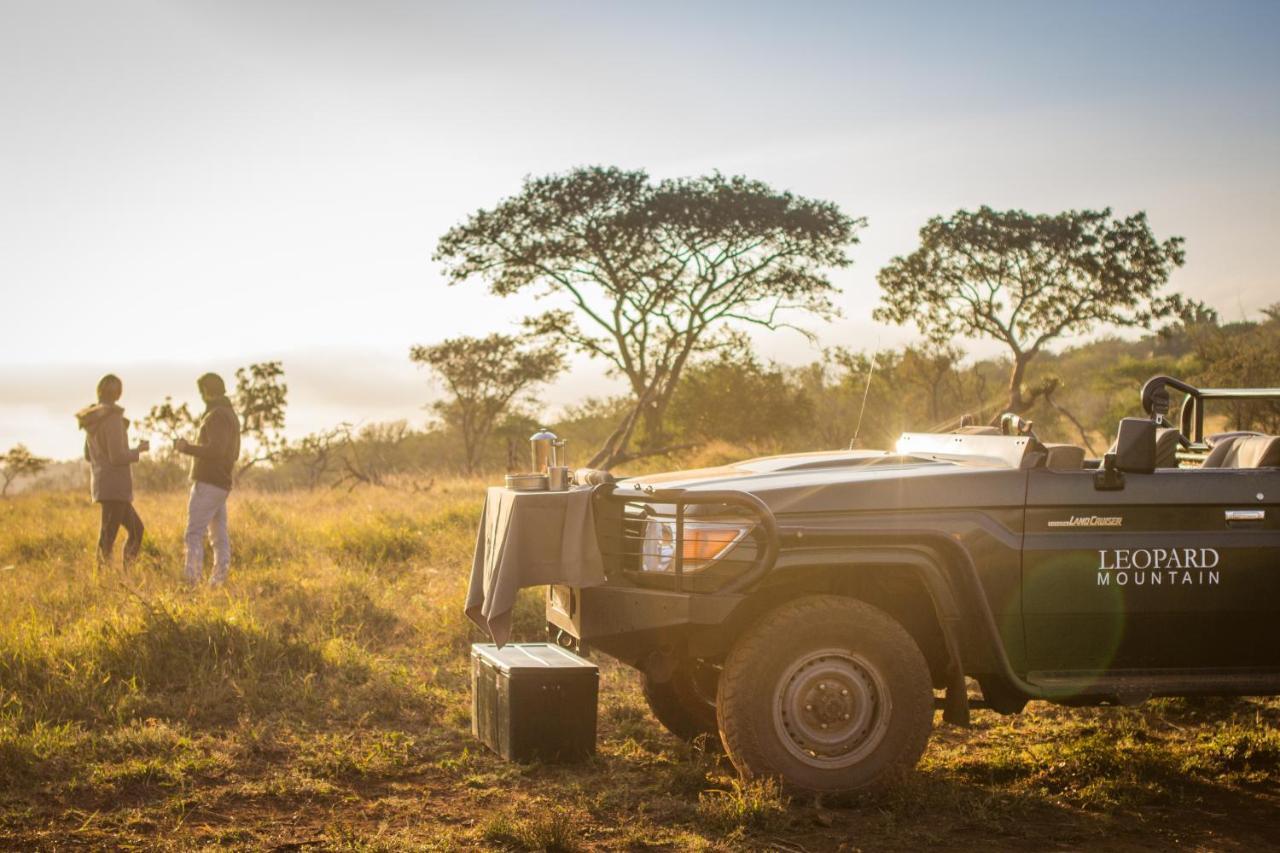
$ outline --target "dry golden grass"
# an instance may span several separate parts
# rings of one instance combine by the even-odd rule
[[[919,772],[877,797],[814,801],[762,784],[738,784],[717,752],[678,744],[648,716],[632,672],[603,660],[599,755],[577,767],[508,765],[486,752],[469,735],[468,646],[480,638],[460,612],[483,484],[440,481],[428,494],[382,490],[232,496],[233,581],[226,589],[188,592],[179,584],[183,495],[145,496],[137,505],[149,528],[144,559],[128,573],[93,566],[96,509],[79,495],[45,494],[0,501],[0,846],[294,849],[839,849],[1169,848],[1260,849],[1280,838],[1280,702],[1166,700],[1127,710],[1071,710],[1035,703],[1025,715],[1006,719],[981,711],[969,733],[939,725]],[[527,639],[541,638],[541,600],[531,591],[519,605],[516,630]]]

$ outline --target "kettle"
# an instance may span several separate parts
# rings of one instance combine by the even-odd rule
[[[549,468],[557,465],[557,444],[563,446],[554,433],[544,427],[530,437],[532,466],[532,473],[545,474]]]

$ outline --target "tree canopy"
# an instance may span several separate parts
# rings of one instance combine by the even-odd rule
[[[1186,324],[1186,332],[1199,366],[1195,380],[1203,385],[1222,387],[1274,387],[1280,384],[1280,302],[1261,309],[1264,318],[1259,322],[1243,322],[1219,325],[1214,317]],[[1232,412],[1230,424],[1233,429],[1255,429],[1272,434],[1280,433],[1280,402],[1265,400],[1240,400],[1221,405]]]
[[[490,433],[502,417],[534,387],[552,379],[564,368],[564,355],[555,342],[532,345],[524,338],[510,335],[492,334],[483,338],[457,337],[429,346],[414,346],[410,353],[410,360],[430,368],[447,386],[452,398],[434,403],[433,408],[445,423],[457,429],[463,439],[466,471],[474,474]]]
[[[179,438],[184,438],[193,432],[198,420],[192,413],[187,403],[175,404],[172,397],[167,395],[162,402],[153,406],[141,421],[143,431],[160,434],[168,443],[164,449],[157,448],[153,453],[153,457],[172,462],[177,460],[178,454],[173,446]]]
[[[690,357],[728,345],[733,327],[785,328],[795,316],[829,318],[837,313],[831,297],[837,291],[826,272],[850,264],[847,252],[865,221],[848,217],[833,204],[778,191],[759,181],[719,175],[651,181],[646,172],[596,167],[527,180],[519,193],[469,217],[441,237],[435,254],[453,284],[477,275],[487,281],[493,293],[507,296],[530,286],[555,299],[558,307],[526,321],[530,331],[558,338],[577,350],[607,361],[612,372],[628,380],[632,404],[590,464],[607,466],[632,457],[627,450],[642,420],[644,441],[650,450],[662,444],[664,414]]]
[[[287,448],[284,432],[288,391],[282,361],[269,361],[241,367],[235,371],[236,384],[231,399],[239,415],[242,436],[253,442],[253,452],[244,454],[236,470],[237,477],[260,463],[276,461]],[[181,438],[192,438],[202,416],[193,412],[187,402],[176,404],[171,396],[166,396],[162,402],[153,406],[140,422],[144,430],[160,434],[171,444]],[[176,462],[179,455],[170,447],[157,453],[161,462]]]
[[[874,318],[899,324],[914,323],[931,341],[946,344],[956,337],[987,337],[1006,344],[1012,357],[1007,410],[1021,413],[1033,403],[1037,394],[1026,394],[1022,385],[1028,363],[1051,342],[1065,336],[1086,333],[1102,325],[1149,328],[1153,321],[1185,311],[1189,304],[1177,294],[1160,295],[1173,269],[1184,263],[1183,239],[1175,236],[1160,243],[1152,234],[1144,212],[1116,220],[1109,208],[1098,211],[1068,211],[1052,215],[1026,213],[1020,210],[997,211],[985,206],[974,212],[960,210],[948,218],[934,217],[920,230],[920,246],[907,257],[895,257],[877,276],[883,293]]]
[[[777,446],[812,417],[812,405],[807,396],[790,382],[780,366],[763,364],[748,347],[722,350],[713,358],[692,364],[674,397],[670,409],[671,426],[681,439],[700,441],[720,440],[757,446]]]
[[[12,482],[21,477],[34,476],[42,472],[51,463],[50,459],[37,456],[33,453],[23,444],[18,444],[12,448],[0,458],[0,477],[4,481],[0,487],[0,496],[6,495]]]
[[[237,477],[259,463],[275,461],[284,451],[287,444],[283,435],[288,392],[283,365],[279,360],[250,364],[235,371],[236,384],[233,400],[241,421],[242,436],[251,440],[255,446],[254,453],[245,454],[237,470]]]

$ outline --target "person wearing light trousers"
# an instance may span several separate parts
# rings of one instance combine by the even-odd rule
[[[188,585],[195,586],[201,581],[203,574],[205,532],[209,532],[213,541],[214,568],[209,581],[211,586],[219,586],[226,582],[229,573],[231,552],[228,528],[227,500],[231,491],[233,470],[240,453],[240,423],[226,392],[225,383],[218,374],[209,373],[200,377],[196,384],[207,409],[200,419],[198,437],[195,443],[180,439],[174,443],[177,450],[192,457],[191,471],[192,489],[190,493],[185,541],[186,548],[185,579]]]

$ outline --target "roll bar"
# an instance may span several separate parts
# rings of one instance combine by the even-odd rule
[[[1248,400],[1267,399],[1280,401],[1280,388],[1245,388],[1237,389],[1209,388],[1201,389],[1169,376],[1160,375],[1151,378],[1143,386],[1141,396],[1143,409],[1148,415],[1166,422],[1170,407],[1169,387],[1187,394],[1180,408],[1179,417],[1180,432],[1195,444],[1204,444],[1205,402],[1212,400]]]

